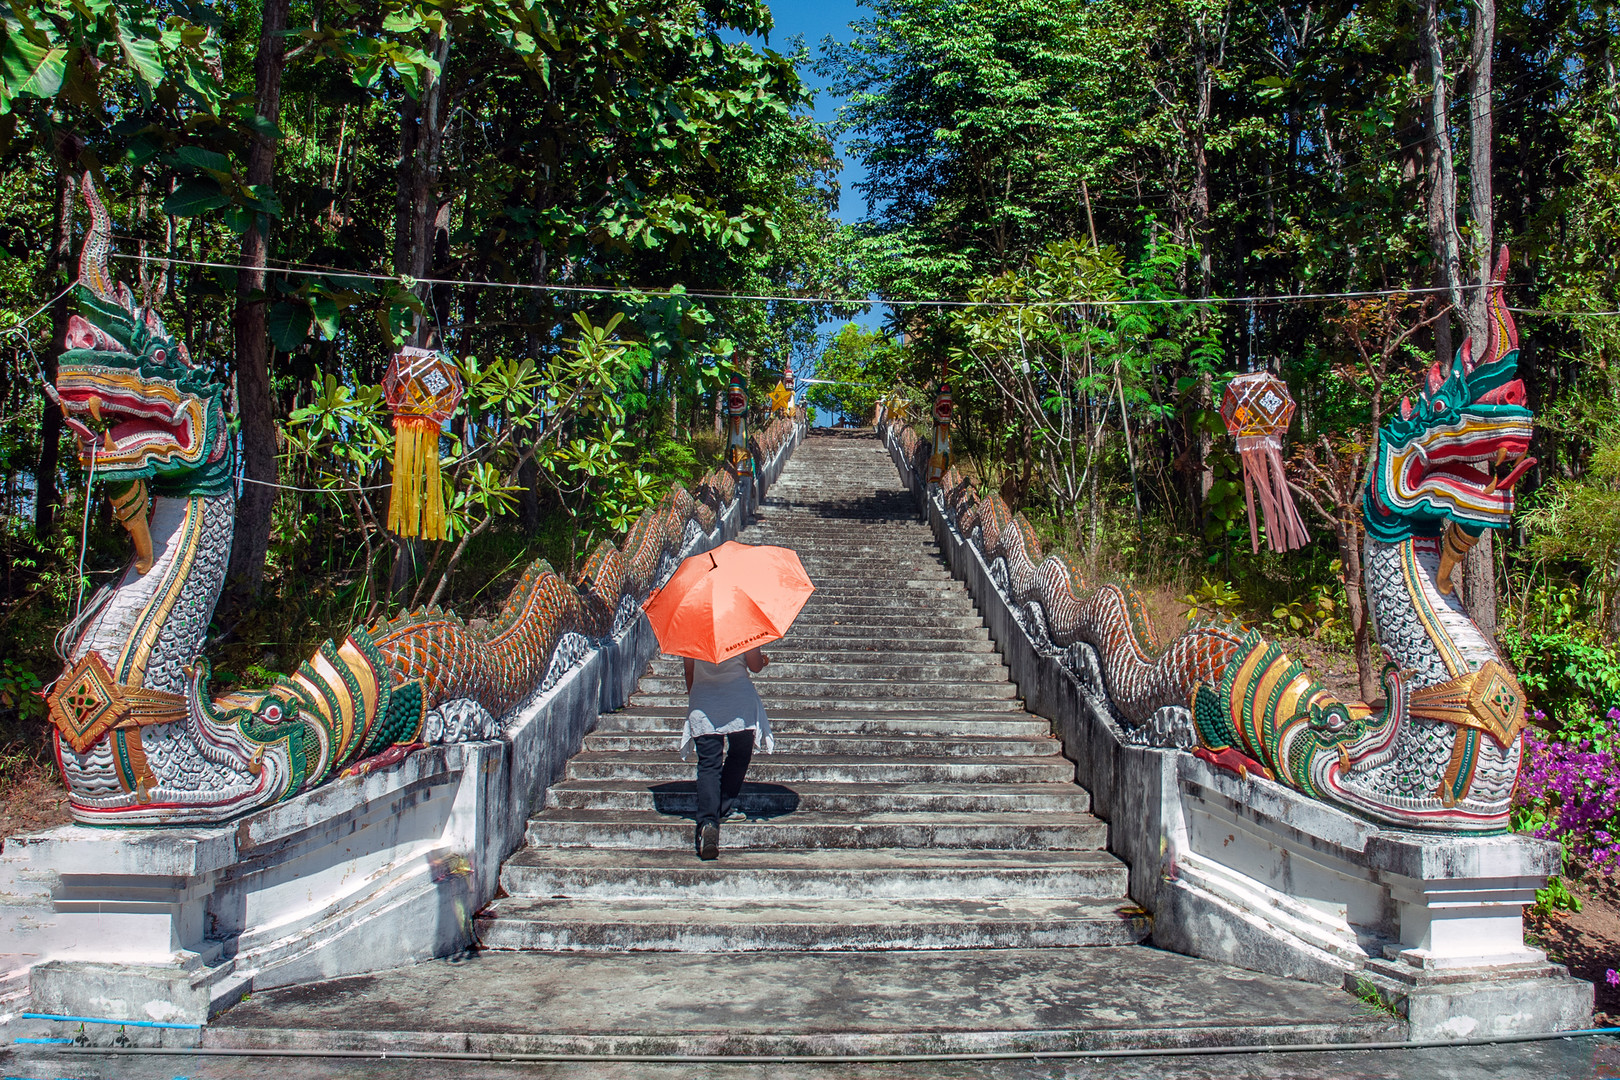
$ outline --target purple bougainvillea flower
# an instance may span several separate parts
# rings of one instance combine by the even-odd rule
[[[1615,969],[1608,969],[1606,973],[1605,980],[1609,986],[1620,986],[1620,972]]]
[[[1542,810],[1536,836],[1561,841],[1569,853],[1595,867],[1612,873],[1620,864],[1620,845],[1614,841],[1620,833],[1620,786],[1613,783],[1620,770],[1620,708],[1615,708],[1599,726],[1600,731],[1569,743],[1560,741],[1531,729],[1523,734],[1523,758],[1514,795],[1515,805]]]

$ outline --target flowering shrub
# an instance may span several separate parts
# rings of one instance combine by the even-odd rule
[[[1567,743],[1547,736],[1534,726],[1525,732],[1523,761],[1514,794],[1514,829],[1561,841],[1567,851],[1596,869],[1612,872],[1620,862],[1620,785],[1616,784],[1617,753],[1620,749],[1620,708],[1611,708],[1605,717],[1589,727],[1586,736]],[[1537,723],[1546,719],[1538,709],[1531,716]]]

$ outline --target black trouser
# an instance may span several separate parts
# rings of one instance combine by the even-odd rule
[[[747,729],[727,735],[712,734],[699,736],[694,740],[697,753],[697,822],[700,827],[706,823],[718,823],[723,809],[729,811],[739,795],[753,753],[754,730]]]

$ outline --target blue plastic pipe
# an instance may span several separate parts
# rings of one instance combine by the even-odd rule
[[[20,1016],[25,1019],[31,1019],[64,1022],[98,1024],[147,1028],[200,1030],[203,1025],[195,1024],[131,1020],[122,1020],[24,1012]]]

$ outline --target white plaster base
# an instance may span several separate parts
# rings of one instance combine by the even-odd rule
[[[1106,701],[1081,683],[1060,663],[1057,648],[1031,639],[979,547],[962,536],[945,510],[937,486],[925,492],[917,470],[890,435],[891,456],[925,512],[953,574],[966,583],[1030,712],[1051,719],[1098,814],[1110,823],[1109,848],[1130,866],[1130,893],[1154,918],[1153,942],[1163,948],[1256,970],[1335,986],[1367,977],[1410,1024],[1414,1038],[1445,1031],[1449,1009],[1486,1034],[1571,1030],[1590,1023],[1593,988],[1523,943],[1522,908],[1559,868],[1558,845],[1521,835],[1445,836],[1386,828],[1257,776],[1239,778],[1183,752],[1127,745]]]
[[[33,1010],[120,1020],[203,1023],[253,990],[374,971],[456,953],[472,942],[472,915],[495,894],[501,862],[522,845],[525,825],[601,713],[622,707],[658,645],[644,617],[617,639],[601,643],[551,689],[509,722],[501,740],[430,747],[379,773],[332,782],[222,826],[118,829],[72,825],[5,840],[0,852],[0,981],[27,970]],[[802,431],[740,489],[710,534],[695,537],[683,555],[700,552],[736,536],[802,436]]]

